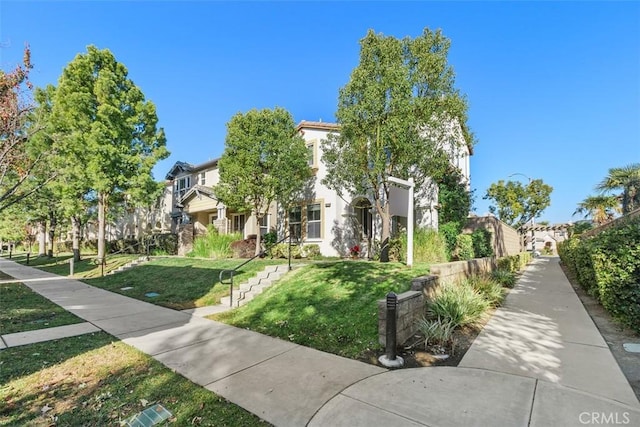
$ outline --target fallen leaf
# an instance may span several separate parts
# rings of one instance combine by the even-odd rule
[[[140,402],[141,406],[146,407],[148,405],[149,401],[145,399],[140,399]]]
[[[41,408],[41,413],[44,414],[45,414],[52,409],[54,408],[48,406],[48,404],[45,404],[45,406]]]

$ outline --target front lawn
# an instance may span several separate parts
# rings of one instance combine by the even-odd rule
[[[104,266],[95,263],[95,255],[83,255],[81,261],[74,263],[74,278],[92,278],[101,277],[103,273],[105,274],[141,257],[141,255],[133,254],[118,254],[116,255],[107,255],[106,262]],[[28,265],[57,275],[66,276],[70,275],[70,260],[72,257],[72,253],[63,253],[51,258],[45,256],[39,257],[34,255],[30,256]],[[26,253],[12,256],[11,260],[27,266],[27,258]]]
[[[218,304],[221,298],[229,294],[229,285],[222,285],[219,281],[220,272],[225,269],[233,269],[245,261],[241,259],[215,260],[188,258],[168,257],[166,258],[155,258],[150,261],[129,270],[112,275],[83,280],[88,284],[145,301],[178,310]],[[269,265],[284,264],[287,260],[256,259],[245,266],[235,274],[234,289]],[[151,297],[145,295],[149,293],[154,293],[159,295]],[[132,288],[125,290],[121,288]]]
[[[420,264],[410,268],[398,263],[384,263],[360,261],[339,261],[312,264],[291,273],[241,308],[212,316],[216,320],[335,354],[351,358],[365,358],[367,353],[380,348],[378,341],[378,314],[377,301],[384,298],[389,291],[400,293],[410,289],[411,279],[429,273],[428,264]]]
[[[83,322],[83,320],[68,312],[36,293],[26,286],[20,283],[11,283],[9,284],[0,284],[0,334],[7,334],[60,326]]]
[[[0,350],[0,426],[114,426],[123,425],[123,421],[155,403],[159,403],[174,415],[169,424],[183,426],[255,426],[268,424],[252,414],[175,373],[150,357],[103,332]]]

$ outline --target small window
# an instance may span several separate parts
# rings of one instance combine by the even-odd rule
[[[236,214],[232,216],[232,224],[231,231],[240,233],[244,235],[244,230],[246,219],[245,215],[243,214]]]
[[[317,239],[321,238],[321,208],[320,204],[311,204],[307,206],[307,230],[306,237],[312,239]]]
[[[200,175],[200,182],[199,182],[202,186],[206,185],[206,177],[205,172],[201,172]]]
[[[302,223],[302,211],[301,207],[293,207],[289,212],[289,231],[292,237],[297,239],[301,239]]]
[[[315,143],[311,143],[307,145],[307,156],[308,166],[312,167],[315,166]]]
[[[260,235],[263,236],[268,232],[269,228],[269,217],[270,216],[266,215],[261,218],[259,222],[260,228]]]

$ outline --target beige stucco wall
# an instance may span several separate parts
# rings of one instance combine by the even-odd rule
[[[495,257],[501,257],[516,254],[520,252],[520,236],[518,231],[493,216],[487,216],[483,217],[469,217],[462,233],[470,233],[480,228],[484,228],[488,230],[492,233],[492,244]]]

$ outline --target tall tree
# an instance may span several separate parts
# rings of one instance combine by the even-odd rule
[[[42,129],[39,111],[33,101],[31,92],[32,86],[28,79],[29,73],[32,67],[29,48],[25,47],[23,63],[10,72],[0,71],[0,212],[38,191],[48,180],[53,173],[49,168],[48,174],[40,173],[38,177],[34,177],[34,170],[39,167],[44,171],[44,160],[49,152],[50,147],[40,145],[38,141],[34,144],[34,136]]]
[[[545,209],[550,205],[550,196],[553,190],[552,187],[544,183],[542,179],[535,179],[524,185],[516,181],[506,181],[500,180],[496,183],[491,184],[483,199],[491,200],[496,204],[489,207],[490,212],[498,216],[499,219],[512,226],[518,228],[525,224],[532,219],[540,217]]]
[[[105,250],[106,213],[109,203],[136,188],[146,188],[153,179],[152,168],[158,161],[168,156],[164,132],[157,124],[158,120],[154,104],[146,100],[142,92],[129,77],[126,67],[117,61],[109,49],[100,50],[94,46],[88,46],[86,54],[78,54],[64,69],[54,96],[52,119],[56,131],[55,137],[60,145],[60,153],[71,163],[67,171],[70,183],[86,178],[88,186],[96,193],[98,206],[98,261],[104,260]]]
[[[428,187],[431,179],[438,179],[447,169],[449,162],[448,155],[462,143],[471,144],[474,140],[467,128],[467,101],[454,86],[454,72],[447,59],[450,42],[441,32],[425,29],[420,37],[399,39],[369,31],[360,42],[360,62],[353,71],[349,82],[340,90],[336,118],[341,128],[339,135],[331,135],[323,144],[323,162],[327,165],[328,173],[323,183],[343,197],[350,194],[370,194],[382,223],[381,261],[389,261],[390,214],[389,197],[391,185],[389,177],[405,179],[413,176],[417,190]]]
[[[473,206],[473,192],[468,189],[468,186],[458,168],[451,165],[448,171],[437,181],[438,187],[438,203],[440,206],[439,213],[439,223],[457,222],[462,228]]]
[[[614,219],[616,213],[620,213],[621,211],[620,202],[616,196],[599,195],[595,196],[589,196],[579,203],[576,210],[573,215],[581,215],[585,218],[591,218],[596,225],[602,225]]]
[[[291,115],[285,109],[277,107],[275,109],[251,110],[245,114],[239,113],[232,117],[227,126],[227,133],[224,152],[219,162],[220,180],[214,190],[217,198],[232,209],[250,211],[255,214],[257,231],[262,219],[267,213],[272,202],[277,201],[287,206],[304,187],[311,174],[307,161],[307,149],[303,138],[295,133],[295,124]],[[260,253],[260,233],[257,232],[256,255]]]
[[[604,193],[618,191],[623,191],[619,196],[623,215],[635,209],[640,208],[640,163],[635,163],[623,167],[611,168],[608,174],[599,185],[595,189]]]

